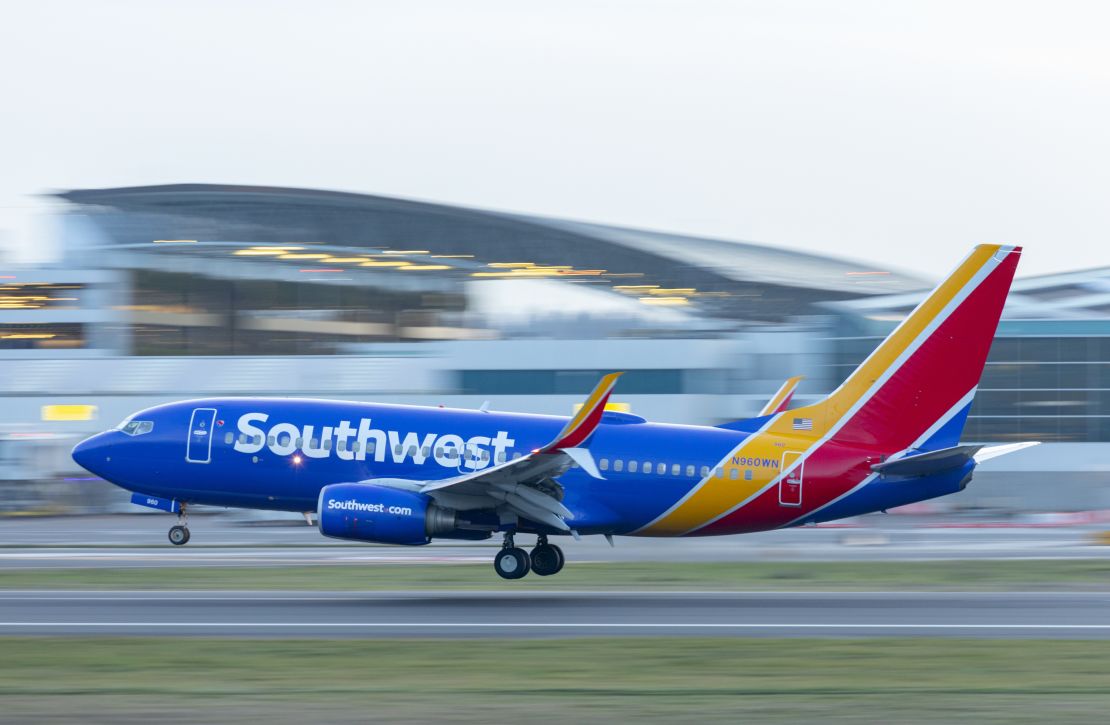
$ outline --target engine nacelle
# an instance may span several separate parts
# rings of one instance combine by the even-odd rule
[[[326,486],[321,491],[318,503],[318,526],[322,535],[334,538],[403,545],[422,545],[428,543],[433,535],[448,533],[456,528],[455,511],[437,506],[427,495],[368,484],[345,483]]]

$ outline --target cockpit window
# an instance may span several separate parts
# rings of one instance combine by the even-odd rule
[[[153,430],[154,425],[153,421],[146,421],[132,420],[125,423],[120,429],[124,433],[128,435],[135,436],[143,435],[149,433]]]

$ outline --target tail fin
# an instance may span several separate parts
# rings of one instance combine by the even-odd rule
[[[906,318],[842,384],[822,402],[782,414],[793,433],[820,438],[835,436],[837,440],[897,451],[914,445],[927,450],[952,446],[958,443],[1020,257],[1021,247],[981,244]]]

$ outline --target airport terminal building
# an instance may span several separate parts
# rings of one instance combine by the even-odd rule
[[[627,370],[614,399],[649,419],[708,424],[753,415],[788,375],[806,375],[799,400],[821,397],[843,379],[926,293],[930,281],[868,264],[758,245],[365,195],[312,190],[207,185],[64,191],[56,225],[61,256],[55,264],[12,270],[0,280],[0,355],[9,374],[0,379],[0,467],[7,508],[116,505],[114,490],[81,479],[67,452],[77,438],[113,424],[134,410],[168,400],[214,395],[299,395],[477,407],[488,399],[495,408],[566,414],[604,371]],[[1042,440],[1046,445],[998,461],[1022,470],[984,470],[953,505],[1004,507],[1017,501],[1044,510],[1110,507],[1110,473],[1103,472],[1110,442],[1110,268],[1016,281],[964,434],[967,441]],[[479,301],[493,287],[530,311],[492,315]]]

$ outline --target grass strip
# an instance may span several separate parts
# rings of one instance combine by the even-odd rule
[[[588,589],[808,590],[853,591],[887,589],[994,591],[1013,590],[1110,589],[1110,560],[1003,560],[995,561],[676,563],[571,563],[555,577],[530,576],[511,583],[498,578],[489,564],[386,564],[382,563],[324,564],[313,566],[231,566],[181,567],[171,566],[10,569],[0,571],[0,589],[259,589],[356,590],[415,589],[440,590],[487,590],[492,587],[533,590]]]
[[[851,639],[636,638],[549,640],[300,640],[125,638],[0,638],[0,705],[8,718],[48,719],[79,715],[85,720],[124,721],[156,714],[161,721],[228,722],[240,720],[284,722],[358,719],[477,721],[535,718],[536,713],[557,713],[560,720],[595,722],[622,720],[723,722],[741,716],[773,721],[817,717],[831,721],[918,722],[973,718],[986,722],[1101,721],[1110,706],[1110,642],[1053,640]]]

